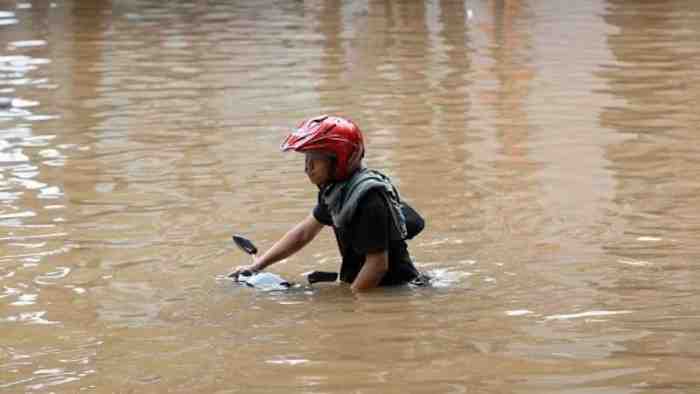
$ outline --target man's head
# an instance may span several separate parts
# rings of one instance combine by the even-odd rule
[[[361,167],[361,163],[364,156],[364,144],[361,130],[352,122],[343,118],[324,115],[319,117],[306,120],[291,134],[287,136],[280,148],[284,151],[291,150],[307,154],[306,161],[306,172],[312,182],[320,186],[329,182],[342,181],[350,177],[355,171]]]

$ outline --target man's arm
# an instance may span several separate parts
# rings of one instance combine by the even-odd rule
[[[324,225],[317,221],[311,213],[306,218],[296,225],[290,230],[268,250],[261,256],[256,258],[254,263],[250,265],[237,268],[231,275],[236,276],[245,271],[260,271],[271,265],[292,255],[301,249],[317,236]]]
[[[365,291],[377,287],[388,270],[388,252],[385,250],[380,252],[366,254],[366,259],[364,264],[351,286],[351,288],[354,292]]]

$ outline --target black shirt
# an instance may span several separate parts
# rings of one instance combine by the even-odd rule
[[[367,253],[379,253],[388,249],[388,271],[380,282],[380,286],[403,284],[416,278],[419,274],[412,262],[405,241],[391,241],[390,231],[396,231],[393,224],[389,206],[381,191],[375,189],[367,192],[359,202],[357,210],[349,225],[343,228],[336,228],[333,224],[327,205],[323,203],[320,192],[317,204],[313,211],[314,217],[321,223],[333,227],[342,258],[340,280],[349,283],[353,282],[363,266]]]

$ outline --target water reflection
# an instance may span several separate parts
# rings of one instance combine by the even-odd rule
[[[612,252],[623,257],[661,258],[682,253],[697,253],[695,242],[687,238],[687,228],[697,228],[697,220],[693,212],[698,200],[688,196],[696,195],[700,185],[682,163],[693,163],[697,155],[697,136],[693,131],[697,118],[695,104],[698,91],[691,82],[699,77],[693,55],[688,56],[685,43],[695,42],[699,31],[691,27],[700,10],[685,3],[681,9],[677,3],[640,4],[612,1],[605,20],[619,30],[609,36],[608,43],[617,62],[602,69],[599,73],[609,81],[609,92],[626,104],[607,107],[601,116],[601,124],[619,131],[624,140],[607,148],[607,154],[616,172],[618,183],[615,200],[618,207],[618,214],[625,223],[625,238],[607,246]],[[669,240],[662,245],[639,242],[638,237],[649,236]],[[643,49],[654,47],[652,53]],[[645,15],[641,19],[634,15]]]
[[[540,194],[536,175],[542,166],[530,151],[529,147],[533,139],[533,127],[529,119],[527,101],[535,71],[531,63],[532,49],[530,26],[534,25],[533,12],[528,5],[520,2],[506,2],[496,1],[491,4],[490,11],[493,22],[485,25],[490,43],[490,56],[495,63],[483,71],[489,80],[497,81],[497,85],[492,88],[480,89],[478,93],[483,108],[493,112],[493,124],[487,125],[488,129],[493,129],[495,141],[499,148],[493,152],[491,157],[484,157],[501,176],[483,185],[493,193],[494,204],[485,204],[488,210],[494,210],[493,216],[500,218],[494,223],[486,224],[487,232],[506,239],[526,238],[531,242],[537,239],[541,226],[531,221],[542,216],[536,196]],[[531,206],[527,211],[521,211],[512,204],[514,200],[530,201]],[[495,226],[489,232],[489,226]]]
[[[1,389],[42,390],[49,386],[65,384],[94,373],[83,364],[87,358],[64,359],[60,356],[80,353],[88,337],[72,340],[76,327],[88,323],[71,310],[80,309],[80,301],[62,294],[62,287],[73,268],[71,263],[64,265],[56,261],[75,247],[67,238],[68,233],[63,225],[66,220],[66,198],[63,180],[63,168],[69,156],[75,151],[76,145],[61,143],[61,125],[53,122],[61,118],[53,94],[58,85],[53,79],[56,65],[52,60],[52,40],[44,34],[44,26],[48,25],[44,7],[31,8],[31,4],[21,3],[12,15],[15,19],[11,25],[6,23],[9,12],[0,13],[0,48],[4,48],[0,56],[0,279],[0,319],[3,323],[3,351],[0,357]]]
[[[3,303],[7,303],[0,318],[6,321],[21,324],[56,324],[55,318],[46,311],[36,312],[36,306],[44,307],[47,300],[43,299],[40,284],[31,279],[44,259],[66,252],[66,246],[59,243],[43,241],[65,235],[56,224],[60,216],[54,216],[55,208],[46,208],[51,200],[53,207],[63,196],[62,186],[48,168],[61,166],[65,156],[64,150],[54,145],[55,134],[36,130],[36,122],[55,118],[57,116],[44,113],[40,91],[48,81],[46,75],[51,62],[41,50],[47,46],[47,40],[37,40],[21,26],[17,28],[5,26],[0,44],[7,49],[0,55],[0,93],[2,104],[0,111],[0,224],[2,253],[0,257],[4,280],[11,279],[2,292]],[[12,16],[23,17],[22,12]]]

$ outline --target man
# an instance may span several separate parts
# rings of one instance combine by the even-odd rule
[[[381,286],[403,284],[422,278],[410,259],[405,240],[413,237],[423,229],[423,221],[417,213],[401,200],[398,191],[388,178],[381,173],[363,167],[364,145],[362,133],[354,123],[343,118],[325,115],[304,121],[295,131],[286,138],[281,147],[282,151],[297,151],[305,154],[305,171],[310,181],[319,187],[317,204],[312,213],[291,229],[265,253],[255,259],[254,264],[238,267],[231,275],[235,277],[245,272],[256,272],[290,256],[304,247],[327,225],[333,227],[342,258],[340,280],[351,284],[352,291],[362,291]]]

